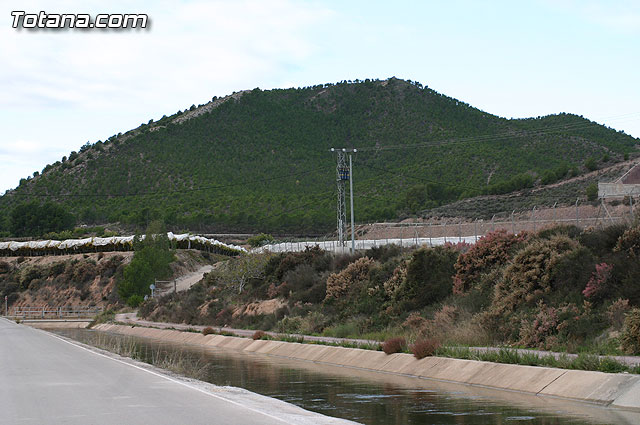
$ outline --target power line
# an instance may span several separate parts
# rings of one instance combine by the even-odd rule
[[[512,192],[499,194],[482,193],[482,187],[477,187],[455,184],[457,183],[449,183],[403,174],[402,177],[406,177],[422,183],[429,183],[457,188],[473,190],[475,192],[480,192],[479,196],[519,196],[517,195],[512,195]],[[535,192],[530,193],[529,196],[535,197],[538,196],[555,199],[565,199],[570,198],[567,196],[546,194],[538,193],[544,190],[553,190],[553,188],[546,188],[542,187]],[[390,170],[365,164],[360,164],[363,166],[375,170],[398,176],[401,176],[398,173]],[[528,189],[532,190],[535,188],[523,188],[515,191],[517,192]],[[370,195],[364,195],[364,197],[368,197],[372,199],[381,199],[379,198],[375,198]],[[369,179],[364,181],[369,181],[373,179]],[[463,200],[470,199],[471,198],[466,198]]]
[[[402,174],[402,176],[418,181],[422,183],[429,183],[446,186],[449,186],[457,188],[463,188],[472,190],[477,191],[478,187],[467,186],[454,183],[448,183],[412,176],[413,175]],[[399,176],[398,172],[393,171],[383,168],[377,167],[370,165],[366,164],[362,164],[363,166],[374,170],[383,172],[394,175]]]
[[[459,138],[442,139],[438,140],[414,144],[391,145],[376,147],[364,147],[358,148],[358,152],[376,152],[386,150],[405,149],[414,148],[447,146],[459,144],[464,144],[487,141],[498,141],[513,138],[531,136],[542,136],[561,131],[568,130],[572,130],[601,125],[594,122],[585,123],[566,124],[561,124],[553,126],[548,126],[538,130],[521,130],[517,129],[509,130],[504,132]]]

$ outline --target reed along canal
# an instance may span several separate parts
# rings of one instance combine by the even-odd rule
[[[284,359],[265,355],[239,352],[209,347],[179,345],[155,340],[84,329],[54,329],[54,333],[94,346],[168,369],[179,374],[221,386],[233,386],[285,401],[309,410],[366,424],[462,424],[466,425],[485,424],[631,424],[640,423],[640,413],[625,411],[581,403],[429,380]]]

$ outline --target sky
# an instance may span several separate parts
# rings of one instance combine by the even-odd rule
[[[240,90],[300,87],[347,80],[397,77],[415,81],[497,116],[521,118],[564,112],[574,113],[640,138],[640,1],[630,0],[431,1],[388,1],[216,0],[155,1],[113,0],[108,1],[4,0],[0,4],[0,193],[15,187],[23,179],[89,142],[93,143],[162,117]],[[31,13],[146,13],[151,21],[147,29],[109,30],[32,30],[12,28],[12,11]]]

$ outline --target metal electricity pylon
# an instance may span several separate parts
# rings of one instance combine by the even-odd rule
[[[355,249],[354,214],[353,205],[353,192],[352,169],[352,153],[357,152],[357,149],[335,148],[331,148],[331,152],[337,152],[337,166],[336,171],[338,195],[337,202],[337,229],[339,245],[345,247],[345,237],[347,232],[346,209],[346,182],[349,181],[350,187],[350,202],[351,224],[351,238],[352,242],[351,251],[353,253]],[[346,155],[349,152],[349,163],[347,166]]]

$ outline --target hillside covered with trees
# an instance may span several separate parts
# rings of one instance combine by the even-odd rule
[[[6,236],[36,236],[81,224],[94,225],[113,223],[143,229],[151,220],[162,219],[170,229],[218,232],[248,231],[324,233],[332,230],[335,220],[335,154],[328,152],[331,147],[358,147],[354,160],[356,221],[389,220],[481,194],[500,194],[550,183],[634,156],[639,140],[568,113],[527,119],[503,119],[413,82],[393,78],[385,81],[371,80],[325,84],[298,89],[254,90],[234,94],[143,125],[136,129],[89,144],[38,171],[0,198],[0,232]],[[52,211],[56,221],[50,224],[40,209]]]

